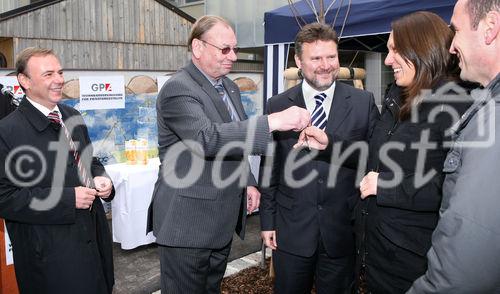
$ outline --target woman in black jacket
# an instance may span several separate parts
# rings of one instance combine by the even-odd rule
[[[380,120],[375,127],[370,142],[370,153],[368,161],[368,173],[360,183],[361,199],[355,210],[355,227],[357,242],[357,293],[404,293],[418,277],[427,271],[426,254],[431,245],[431,235],[437,223],[441,200],[442,170],[450,139],[447,131],[467,108],[469,103],[453,100],[461,96],[451,94],[462,90],[450,91],[451,83],[457,80],[457,60],[448,52],[454,33],[438,15],[428,12],[415,12],[392,23],[392,30],[387,45],[389,53],[384,63],[393,69],[395,82],[383,101]]]

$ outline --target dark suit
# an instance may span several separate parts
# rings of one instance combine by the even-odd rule
[[[235,229],[243,239],[246,215],[246,202],[245,185],[257,185],[251,174],[245,175],[243,185],[239,184],[238,179],[221,188],[221,181],[235,173],[239,165],[247,162],[241,148],[233,148],[224,158],[215,158],[221,148],[231,142],[244,142],[252,120],[255,128],[254,144],[247,144],[252,154],[263,154],[271,139],[266,116],[247,120],[242,105],[238,88],[232,81],[224,77],[223,84],[241,120],[232,122],[226,107],[212,84],[191,62],[171,77],[163,87],[158,96],[157,105],[159,152],[162,163],[150,208],[148,229],[152,228],[160,248],[162,268],[177,263],[167,270],[179,276],[169,281],[165,281],[166,277],[162,276],[162,289],[170,293],[202,293],[218,291],[219,270],[224,270],[231,240]],[[193,256],[202,259],[199,266],[189,267],[195,261],[188,258],[188,252],[183,260],[173,259],[185,253],[170,254],[178,248],[189,248]],[[175,178],[184,178],[191,169],[200,173],[186,177],[187,183]],[[186,148],[184,152],[177,154],[172,153],[178,147]],[[216,261],[217,265],[212,264],[214,253],[221,258]],[[161,252],[168,249],[167,257]],[[217,277],[213,277],[213,272],[217,272]],[[195,254],[194,250],[202,250]]]
[[[66,142],[63,157],[68,160],[65,165],[66,171],[56,170],[56,152],[51,150],[50,143],[58,142],[61,129],[50,123],[48,119],[27,100],[23,99],[18,109],[9,116],[0,121],[0,161],[4,163],[0,171],[0,217],[5,218],[12,244],[17,281],[21,293],[111,293],[114,282],[111,240],[111,236],[100,199],[96,198],[90,211],[75,208],[75,194],[74,187],[82,185],[75,162]],[[73,140],[80,143],[78,150],[81,151],[90,144],[87,129],[78,111],[60,104],[59,109],[65,122],[70,118],[78,120],[72,135]],[[33,198],[46,199],[53,190],[61,189],[61,198],[51,210],[39,211],[30,208]],[[46,161],[46,172],[38,157],[32,162],[22,157],[33,152],[16,152],[12,150],[24,146],[36,148]],[[104,167],[95,159],[91,165],[92,176],[104,175]],[[22,179],[21,173],[28,175],[24,180],[29,181],[40,175],[41,178],[26,187],[16,183],[15,179]],[[59,187],[53,186],[54,177],[63,177],[63,184]],[[18,160],[23,169],[20,173],[15,167]],[[9,155],[13,155],[9,164],[5,163]],[[10,176],[6,170],[11,172]]]
[[[261,210],[261,227],[263,231],[275,230],[278,249],[273,254],[277,278],[275,292],[280,293],[299,293],[310,290],[314,273],[318,274],[318,269],[314,266],[310,269],[301,269],[306,275],[294,275],[293,271],[284,271],[292,268],[302,261],[318,260],[325,256],[331,259],[338,259],[343,265],[337,270],[345,272],[338,275],[342,277],[337,285],[326,285],[328,289],[317,287],[318,293],[336,293],[335,287],[343,288],[352,281],[355,243],[351,224],[352,210],[359,196],[355,180],[357,170],[339,166],[334,188],[327,187],[330,166],[329,157],[318,156],[307,163],[295,169],[292,175],[295,180],[303,179],[315,170],[318,174],[313,180],[299,188],[292,188],[287,182],[285,163],[299,137],[295,132],[282,132],[273,134],[277,145],[273,160],[272,174],[269,188],[262,189]],[[378,111],[371,93],[337,82],[325,132],[335,137],[335,142],[348,141],[367,141],[378,117]],[[268,113],[277,112],[294,105],[306,108],[302,90],[302,83],[268,100]],[[299,151],[298,158],[310,155],[306,149]],[[292,261],[293,256],[298,256],[297,260]]]

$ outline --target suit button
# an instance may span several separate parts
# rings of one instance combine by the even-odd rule
[[[316,181],[320,184],[323,184],[324,182],[324,180],[322,179],[318,179],[318,181]]]
[[[318,210],[322,210],[324,208],[320,205],[316,206],[318,207]]]

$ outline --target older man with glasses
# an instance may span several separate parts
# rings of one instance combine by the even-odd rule
[[[234,230],[243,238],[246,214],[259,206],[260,194],[256,187],[256,181],[249,172],[246,156],[250,154],[260,155],[265,153],[273,131],[300,130],[306,127],[310,121],[309,113],[304,108],[292,107],[281,112],[247,119],[236,84],[226,77],[237,58],[237,41],[233,30],[225,20],[216,16],[203,16],[193,26],[188,44],[192,54],[190,63],[171,77],[160,91],[157,102],[157,110],[160,156],[162,164],[150,208],[148,229],[153,231],[159,245],[162,293],[220,293],[220,285],[226,266]]]

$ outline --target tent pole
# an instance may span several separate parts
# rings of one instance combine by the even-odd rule
[[[319,16],[319,22],[323,24],[325,24],[325,19],[324,4],[324,0],[319,0],[319,9],[320,7]]]

